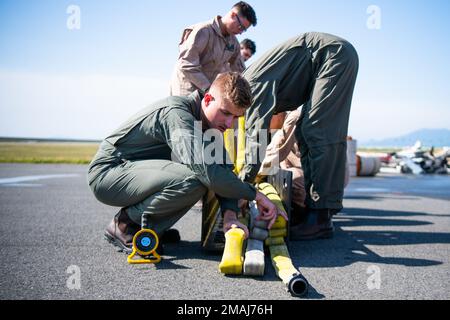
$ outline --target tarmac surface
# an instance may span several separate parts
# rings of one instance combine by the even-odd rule
[[[266,274],[263,278],[231,277],[221,275],[217,269],[222,256],[205,253],[200,248],[201,218],[200,206],[196,206],[174,226],[181,232],[181,243],[166,246],[162,262],[156,265],[128,265],[125,254],[119,252],[103,239],[103,230],[118,210],[98,202],[91,193],[86,180],[87,166],[65,165],[0,164],[0,299],[178,299],[199,300],[214,299],[238,300],[255,299],[274,300],[299,299],[290,296],[272,268],[270,261],[266,257]],[[344,202],[345,209],[334,219],[336,231],[333,239],[290,243],[290,253],[294,263],[309,281],[311,289],[307,299],[450,299],[450,176],[418,176],[383,173],[374,178],[353,178],[346,190]]]

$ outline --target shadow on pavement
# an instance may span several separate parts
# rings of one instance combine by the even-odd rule
[[[350,227],[385,226],[416,226],[433,224],[428,221],[393,219],[381,219],[377,217],[399,217],[422,216],[447,216],[412,212],[352,208],[344,210],[342,214],[334,217],[333,221],[336,229],[334,239],[318,240],[306,242],[290,242],[290,251],[294,261],[299,265],[303,267],[321,268],[346,266],[359,262],[364,262],[419,267],[433,266],[442,264],[443,262],[434,260],[403,257],[383,257],[367,247],[371,245],[380,246],[414,245],[427,244],[450,244],[450,233],[423,232],[380,230],[343,230],[342,228]],[[367,218],[371,216],[378,218]]]
[[[311,241],[307,242],[290,242],[289,247],[293,264],[301,270],[305,268],[324,268],[343,267],[359,262],[417,267],[423,267],[441,265],[442,261],[397,256],[384,257],[367,247],[372,245],[377,246],[415,245],[426,244],[450,244],[450,233],[419,232],[403,231],[379,230],[383,227],[403,227],[432,225],[432,222],[419,220],[401,219],[403,217],[448,216],[415,212],[378,210],[374,209],[348,208],[334,218],[336,231],[333,239]],[[199,241],[182,241],[177,244],[170,244],[165,246],[165,255],[161,263],[155,265],[159,269],[191,269],[189,267],[176,262],[178,261],[195,259],[214,261],[219,265],[221,258],[221,253],[214,253],[203,251]],[[273,268],[268,254],[266,254],[266,270],[264,278],[253,278],[259,281],[267,281],[280,282]],[[310,290],[307,299],[323,299],[324,295],[316,291],[310,282]],[[377,227],[378,230],[343,230],[352,227]],[[399,251],[399,256],[405,251]]]
[[[201,249],[200,241],[187,242],[189,241],[181,241],[177,244],[170,244],[165,246],[164,249],[165,254],[161,262],[154,266],[158,269],[190,269],[190,268],[175,262],[190,259],[207,260],[216,262],[218,267],[222,257],[222,252],[208,252]],[[233,278],[236,277],[238,278],[243,277],[252,278],[258,281],[271,282],[279,282],[281,287],[286,287],[277,276],[270,260],[270,254],[266,251],[265,260],[265,273],[264,277],[253,277],[241,275],[237,276],[224,276]],[[326,297],[315,290],[316,289],[310,284],[308,295],[302,299],[321,299]]]
[[[393,199],[412,200],[420,200],[420,198],[416,197],[410,197],[406,196],[403,194],[398,196],[388,195],[356,195],[350,194],[352,195],[346,195],[344,196],[344,200],[378,200]]]
[[[191,269],[188,267],[175,263],[176,261],[180,260],[205,260],[216,261],[219,265],[221,258],[221,254],[205,252],[201,247],[200,241],[180,241],[179,243],[173,244],[168,244],[164,246],[164,253],[162,261],[156,265],[156,269]]]
[[[349,227],[372,226],[413,226],[430,225],[434,224],[432,222],[415,220],[381,219],[374,219],[363,217],[365,218],[357,218],[349,217],[343,216],[345,217],[338,217],[334,218],[334,223],[335,227]]]

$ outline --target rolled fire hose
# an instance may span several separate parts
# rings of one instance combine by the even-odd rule
[[[242,254],[245,235],[244,231],[238,228],[231,228],[225,235],[225,245],[221,262],[219,265],[219,271],[224,274],[233,275],[238,275],[242,274],[243,268],[243,259]],[[235,163],[234,173],[238,174],[243,165],[245,158],[245,118],[241,116],[238,120],[238,144],[235,148],[234,133],[233,129],[226,130],[224,134],[224,140],[225,148],[229,155],[231,160]]]
[[[243,274],[247,276],[264,276],[265,267],[264,246],[263,241],[255,239],[247,239],[247,246],[244,263],[243,270]]]
[[[289,254],[288,249],[283,237],[286,236],[287,230],[287,222],[280,216],[278,216],[276,221],[269,233],[269,237],[266,241],[269,247],[272,263],[277,275],[287,287],[288,292],[295,296],[301,297],[307,294],[309,285],[307,280],[293,264]],[[264,194],[280,209],[284,210],[281,199],[273,186],[267,183],[262,183],[258,185],[258,189]]]
[[[229,230],[225,235],[225,246],[221,262],[219,265],[219,271],[224,274],[229,275],[238,275],[242,274],[243,264],[243,259],[242,254],[243,244],[245,236],[245,232],[241,229],[236,227]]]
[[[250,213],[250,222],[249,226],[250,232],[250,238],[258,240],[263,241],[269,237],[268,222],[263,220],[256,220],[257,216],[259,215],[259,211],[258,211],[256,202],[254,201],[253,201],[249,203]]]
[[[243,271],[243,275],[254,276],[263,276],[265,268],[264,247],[264,241],[269,235],[267,228],[267,222],[263,221],[257,221],[255,220],[259,213],[256,207],[256,203],[254,201],[250,203],[250,221],[249,225],[250,231],[250,238],[247,242],[247,246],[245,256]]]
[[[303,296],[307,294],[309,285],[305,277],[293,265],[285,242],[283,236],[286,236],[287,230],[287,223],[282,217],[278,217],[275,223],[272,227],[271,232],[265,242],[269,247],[272,263],[278,277],[286,284],[288,292],[295,296]],[[242,249],[245,234],[242,229],[234,228],[228,231],[225,235],[225,246],[222,260],[219,266],[220,272],[227,274],[241,274],[243,267]],[[237,149],[234,146],[234,136],[233,131],[225,132],[224,140],[226,149],[235,163],[235,173],[239,173],[244,163],[245,153],[245,120],[242,116],[239,120],[238,143]],[[267,183],[262,183],[257,188],[270,199],[279,209],[284,210],[282,202],[274,187]],[[259,244],[250,242],[250,248],[260,249]]]

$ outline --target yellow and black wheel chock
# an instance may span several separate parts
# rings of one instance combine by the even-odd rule
[[[159,243],[159,238],[155,231],[148,228],[147,217],[146,213],[142,217],[142,229],[135,234],[132,242],[133,246],[132,253],[128,256],[127,260],[129,264],[155,264],[161,261],[161,256],[155,251],[158,247]],[[142,258],[133,258],[137,255]]]

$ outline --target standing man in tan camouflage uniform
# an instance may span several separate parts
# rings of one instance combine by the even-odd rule
[[[179,56],[173,74],[170,87],[170,94],[174,96],[186,96],[196,90],[206,91],[219,73],[229,71],[233,71],[241,73],[245,67],[241,61],[240,50],[240,45],[235,35],[245,32],[251,25],[256,26],[257,20],[255,12],[251,6],[242,1],[235,4],[229,12],[223,17],[217,16],[210,21],[199,23],[184,29],[179,47]]]

